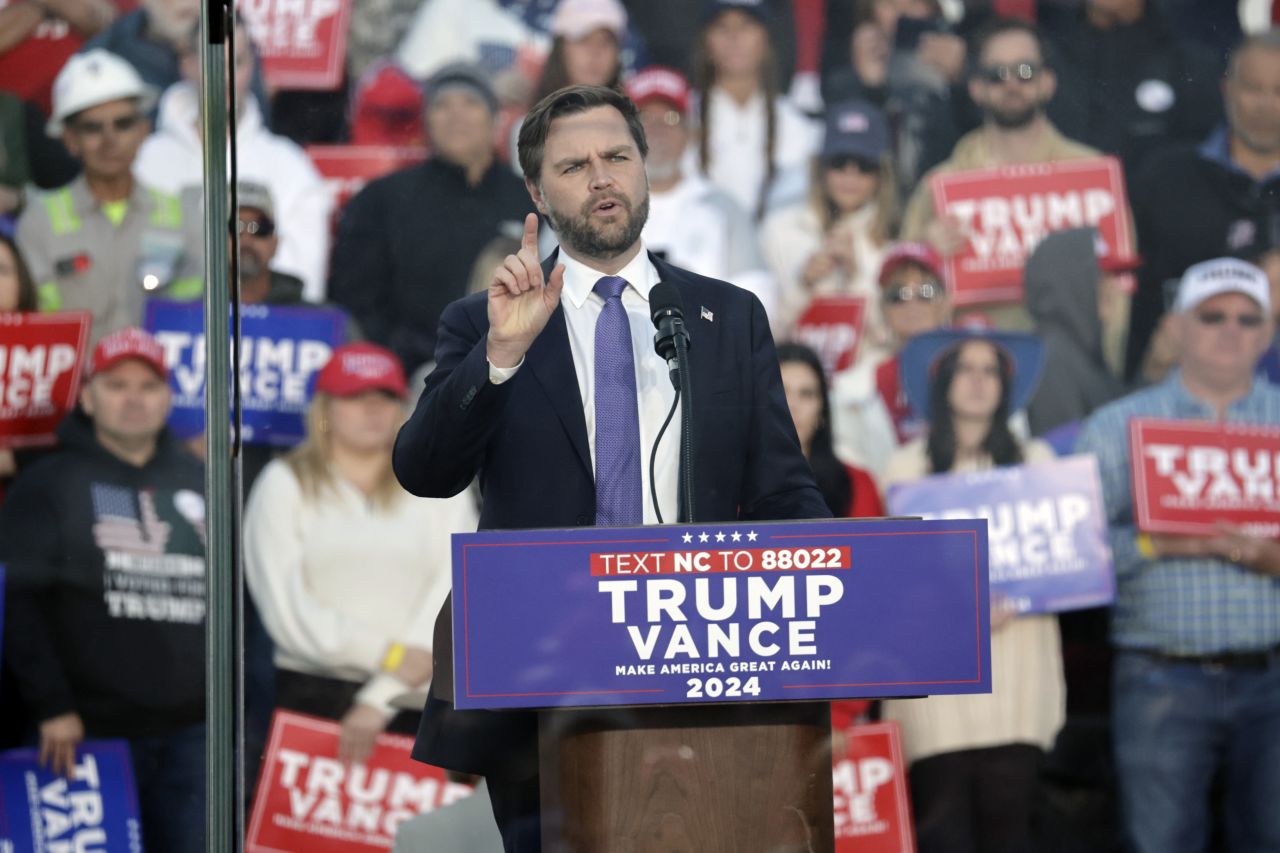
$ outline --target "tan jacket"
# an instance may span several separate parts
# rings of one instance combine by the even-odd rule
[[[949,158],[932,169],[919,182],[906,207],[901,230],[901,240],[925,241],[926,229],[936,216],[932,196],[931,181],[934,175],[1007,165],[994,157],[989,148],[987,128],[981,127],[961,137]],[[1045,163],[1101,156],[1102,152],[1065,137],[1050,123],[1046,122],[1046,130],[1033,153],[1026,162]],[[1117,299],[1113,315],[1104,327],[1104,349],[1109,366],[1118,373],[1122,362],[1129,320],[1129,298]],[[987,305],[957,313],[957,320],[963,320],[967,314],[979,312],[987,316],[998,328],[1027,331],[1035,329],[1030,315],[1021,303]],[[1137,237],[1130,215],[1129,233]]]
[[[931,180],[935,175],[1008,165],[994,158],[989,149],[986,127],[981,127],[960,138],[950,157],[930,170],[919,182],[906,207],[901,229],[901,239],[911,241],[923,241],[926,228],[935,217],[931,186]],[[1102,152],[1064,137],[1051,123],[1046,122],[1046,130],[1032,156],[1026,161],[1032,163],[1046,163],[1100,156]]]

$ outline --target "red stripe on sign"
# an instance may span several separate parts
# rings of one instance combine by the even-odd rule
[[[668,552],[634,552],[591,554],[591,576],[616,577],[754,572],[775,572],[821,570],[849,570],[852,566],[850,546],[826,547],[704,550]]]

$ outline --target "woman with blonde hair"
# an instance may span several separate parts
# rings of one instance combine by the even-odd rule
[[[390,351],[370,343],[340,346],[319,374],[308,413],[306,440],[289,454],[268,464],[250,494],[245,521],[246,576],[264,622],[276,646],[277,707],[342,720],[341,759],[362,762],[372,750],[376,736],[388,727],[407,734],[416,730],[415,714],[398,714],[392,701],[402,694],[425,688],[432,675],[431,639],[435,618],[450,588],[450,533],[475,530],[478,513],[468,492],[447,500],[416,499],[401,489],[390,466],[393,443],[406,414],[407,385],[401,365]]]
[[[766,24],[768,13],[762,0],[721,0],[708,5],[694,63],[693,83],[698,92],[698,138],[688,172],[704,175],[759,221],[775,203],[803,196],[804,164],[821,142],[820,128],[780,94],[776,56]]]
[[[853,100],[832,107],[828,113],[822,150],[812,158],[808,200],[777,211],[766,220],[761,233],[765,257],[780,286],[776,334],[786,336],[816,296],[856,296],[865,300],[864,338],[870,347],[883,350],[889,341],[880,316],[878,274],[895,225],[897,202],[889,146],[889,128],[884,114],[869,102]]]

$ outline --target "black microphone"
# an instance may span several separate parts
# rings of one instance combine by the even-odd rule
[[[676,287],[665,282],[659,282],[650,289],[649,299],[651,311],[651,318],[657,330],[654,339],[655,349],[658,355],[667,361],[672,382],[679,389],[677,348],[676,341],[679,337],[687,347],[689,337],[685,326],[681,298]]]

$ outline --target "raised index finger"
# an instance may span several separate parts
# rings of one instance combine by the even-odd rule
[[[536,213],[528,213],[524,223],[524,230],[521,242],[522,249],[526,249],[531,251],[536,255],[538,243],[538,218]]]

